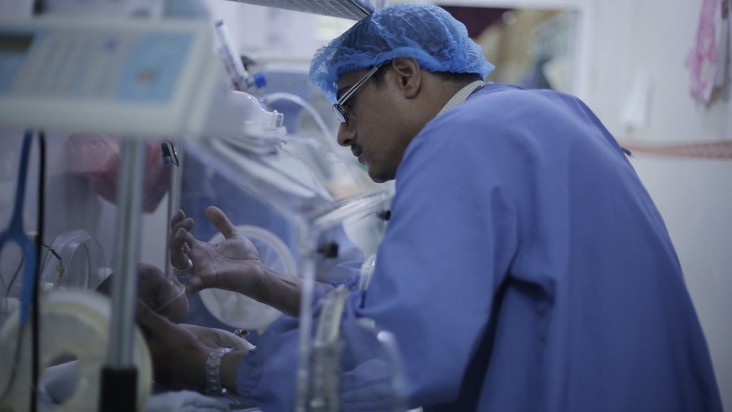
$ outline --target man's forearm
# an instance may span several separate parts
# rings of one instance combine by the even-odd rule
[[[290,316],[299,316],[302,294],[302,286],[303,282],[301,278],[289,276],[284,276],[272,270],[265,268],[265,275],[259,286],[250,297],[274,307],[277,309]],[[316,282],[315,285],[314,295],[316,299],[333,289],[332,286],[324,283]]]

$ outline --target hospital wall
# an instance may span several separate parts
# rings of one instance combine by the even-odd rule
[[[698,144],[720,140],[732,144],[732,106],[728,98],[708,106],[695,103],[689,95],[690,74],[685,65],[686,57],[693,46],[703,0],[671,0],[659,3],[655,0],[623,0],[607,1],[593,0],[589,9],[589,31],[588,86],[586,100],[608,127],[622,142],[639,145]],[[726,410],[732,411],[732,298],[732,157],[728,148],[726,158],[659,155],[636,150],[632,163],[662,213],[682,264],[687,284],[706,335]],[[646,111],[626,110],[636,104]],[[724,155],[718,150],[709,155]]]

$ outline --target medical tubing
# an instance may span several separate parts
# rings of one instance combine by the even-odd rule
[[[336,144],[331,131],[328,127],[320,114],[315,109],[315,108],[299,96],[294,94],[282,92],[276,92],[263,96],[265,103],[271,103],[275,101],[283,100],[291,102],[299,105],[307,111],[311,115],[322,132],[324,134],[329,145],[333,146],[336,149],[340,149]]]
[[[169,306],[182,296],[185,295],[186,290],[185,286],[181,285],[175,295],[160,305],[156,308],[152,310],[160,315],[161,311]]]
[[[265,103],[270,103],[279,100],[285,100],[299,105],[305,109],[313,118],[325,137],[325,142],[330,148],[335,158],[344,163],[350,160],[348,157],[348,152],[343,150],[343,148],[339,146],[336,139],[320,114],[314,107],[299,96],[294,94],[282,92],[277,92],[275,93],[268,94],[263,97]],[[351,170],[347,168],[345,171],[351,177],[355,178]]]

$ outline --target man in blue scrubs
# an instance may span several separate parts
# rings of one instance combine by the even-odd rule
[[[344,319],[367,318],[396,337],[406,374],[405,389],[410,406],[438,411],[722,411],[721,403],[705,339],[683,279],[681,267],[661,217],[620,146],[585,104],[570,95],[483,82],[492,68],[462,25],[437,6],[401,3],[381,10],[362,20],[315,55],[310,78],[327,93],[341,122],[337,142],[350,148],[376,182],[396,180],[391,219],[380,248],[370,288],[349,295]],[[189,288],[222,287],[248,294],[297,315],[300,285],[263,267],[252,245],[236,234],[221,210],[210,208],[207,215],[228,240],[215,247],[196,240],[189,233],[194,222],[180,213],[173,218],[173,264],[180,267],[191,257],[197,270]],[[228,353],[220,360],[222,385],[256,401],[265,410],[288,410],[293,403],[293,368],[298,336],[290,326],[274,328],[256,351]],[[184,372],[176,383],[203,385],[205,363],[213,351],[184,336],[174,342],[152,342],[157,368],[181,368]],[[144,316],[172,334],[182,333],[158,318]]]

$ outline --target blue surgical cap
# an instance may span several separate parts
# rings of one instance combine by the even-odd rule
[[[443,9],[434,5],[401,3],[381,9],[362,19],[340,36],[315,52],[309,72],[311,81],[325,92],[326,97],[332,102],[336,102],[337,84],[338,78],[344,73],[369,68],[399,57],[414,58],[423,69],[433,72],[474,73],[484,78],[495,68],[486,60],[481,47],[469,38],[466,27]]]

